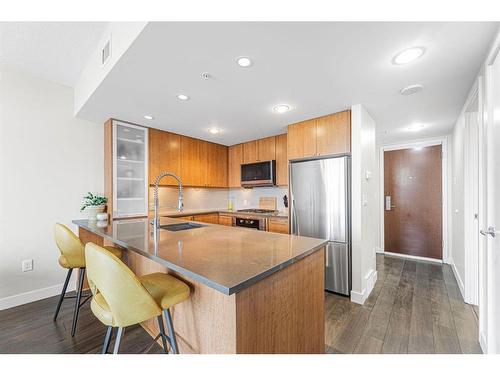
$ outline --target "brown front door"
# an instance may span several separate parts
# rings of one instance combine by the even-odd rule
[[[442,162],[441,145],[397,150],[384,152],[384,223],[385,251],[423,257],[442,259]],[[390,204],[387,200],[390,196]]]

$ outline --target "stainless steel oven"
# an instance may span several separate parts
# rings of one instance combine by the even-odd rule
[[[234,217],[233,220],[233,225],[236,226],[256,229],[259,230],[267,230],[267,222],[266,218],[260,218],[240,217]]]

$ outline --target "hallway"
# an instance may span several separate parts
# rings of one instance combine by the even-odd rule
[[[386,256],[377,254],[378,279],[373,291],[363,306],[352,303],[347,298],[327,293],[326,300],[325,334],[328,353],[482,353],[478,340],[478,323],[476,314],[472,306],[464,303],[458,286],[450,266]]]

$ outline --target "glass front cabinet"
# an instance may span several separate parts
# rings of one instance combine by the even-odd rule
[[[148,129],[144,127],[134,125],[114,120],[112,122],[112,153],[113,181],[112,186],[113,194],[113,218],[148,216]]]

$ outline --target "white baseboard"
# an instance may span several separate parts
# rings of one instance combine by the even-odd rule
[[[369,296],[372,291],[375,284],[377,280],[377,271],[372,269],[365,276],[365,284],[366,286],[361,292],[351,291],[351,302],[363,305],[366,300]]]
[[[443,262],[442,260],[431,258],[416,256],[404,254],[388,252],[384,252],[385,255],[389,255],[390,256],[403,258],[415,260],[419,260],[424,261],[437,263],[442,264]]]
[[[0,311],[32,302],[51,297],[60,294],[62,290],[63,284],[58,284],[56,285],[27,292],[7,297],[0,299]],[[75,290],[75,283],[70,281],[68,287],[67,292]]]
[[[450,258],[450,263],[449,263],[452,269],[456,280],[463,299],[464,299],[465,302],[465,288],[464,283],[460,276],[453,260],[453,258]]]
[[[351,290],[351,302],[363,305],[365,300],[366,300],[365,293],[366,289],[364,289],[360,292],[358,292]]]
[[[384,249],[381,249],[383,248],[377,246],[376,248],[375,246],[375,253],[382,254],[384,253]]]

